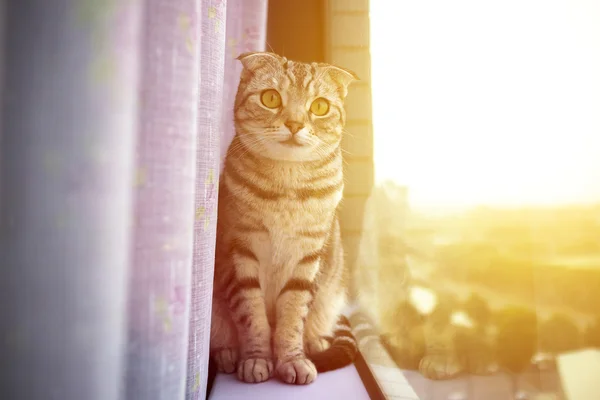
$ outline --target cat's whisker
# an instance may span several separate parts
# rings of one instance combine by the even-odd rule
[[[350,156],[354,156],[354,153],[351,152],[343,148],[341,148],[342,153]]]
[[[268,41],[265,40],[265,42],[267,46],[272,53],[275,53],[274,49],[272,47],[268,42]]]
[[[342,129],[342,134],[346,136],[348,136],[352,138],[355,138],[355,135],[349,131],[345,130],[347,129]]]
[[[228,152],[231,156],[235,157],[239,156],[242,150],[246,150],[262,140],[260,137],[256,136],[257,137],[251,137],[244,142],[240,139],[232,143]]]

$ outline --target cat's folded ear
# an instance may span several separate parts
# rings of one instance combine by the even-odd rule
[[[276,68],[281,66],[283,58],[274,53],[268,52],[247,52],[239,55],[236,59],[240,60],[244,68],[249,71],[254,71],[260,68],[268,66]]]
[[[358,76],[353,72],[347,69],[333,65],[326,64],[321,67],[324,68],[326,73],[330,76],[333,81],[337,83],[342,90],[343,97],[346,97],[347,93],[347,89],[350,84],[356,80],[360,80]]]

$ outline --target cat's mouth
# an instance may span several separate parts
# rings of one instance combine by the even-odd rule
[[[284,141],[278,142],[281,144],[285,146],[292,147],[302,147],[303,145],[303,144],[298,142],[294,137],[290,137],[290,138]]]

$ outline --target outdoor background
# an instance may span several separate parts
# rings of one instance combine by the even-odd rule
[[[560,393],[560,384],[553,360],[556,355],[579,349],[600,348],[600,129],[600,3],[593,0],[512,0],[497,2],[436,0],[417,2],[370,1],[375,187],[372,195],[380,210],[403,218],[387,218],[380,226],[378,277],[388,288],[401,285],[404,275],[397,272],[408,265],[419,287],[411,291],[410,304],[424,314],[436,311],[439,318],[448,318],[462,328],[456,346],[486,359],[491,371],[516,375],[518,389],[530,393]],[[393,344],[396,320],[384,318],[407,304],[405,297],[386,291],[386,301],[377,305],[387,336]],[[449,382],[447,392],[462,389]]]

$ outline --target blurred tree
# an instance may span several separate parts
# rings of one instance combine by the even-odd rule
[[[578,327],[569,316],[561,314],[556,314],[549,319],[541,324],[539,342],[541,351],[548,352],[554,354],[558,354],[581,348],[582,343],[582,336]]]
[[[584,342],[586,347],[590,347],[600,349],[600,317],[598,317],[596,321],[588,326],[585,332]]]
[[[532,311],[526,308],[516,307],[512,307],[502,310],[498,319],[497,352],[499,365],[511,374],[512,382],[513,394],[517,392],[517,375],[525,369],[530,363],[532,357],[536,351],[538,338],[537,319],[537,315]]]
[[[486,301],[482,296],[475,293],[472,293],[470,297],[466,300],[463,307],[468,316],[477,324],[479,328],[485,328],[490,322],[491,312],[489,307]]]

